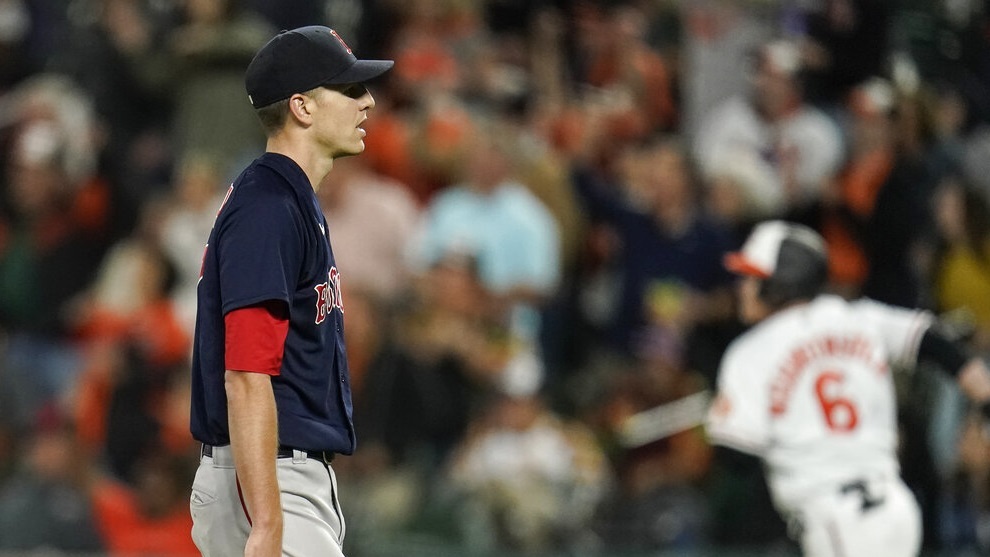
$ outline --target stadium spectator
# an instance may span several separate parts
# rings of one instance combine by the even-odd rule
[[[935,307],[939,312],[953,314],[968,328],[972,328],[971,346],[980,354],[990,354],[990,307],[986,302],[990,297],[990,206],[984,193],[957,179],[946,179],[940,186],[935,199],[935,221],[938,228],[940,245],[935,255],[931,280]]]
[[[891,39],[890,29],[892,16],[889,4],[880,0],[824,0],[800,15],[807,33],[801,47],[805,68],[805,76],[810,102],[830,110],[846,102],[848,95],[853,89],[873,76],[882,75],[888,68]]]
[[[456,520],[466,532],[465,540],[470,546],[527,553],[580,549],[593,546],[595,541],[585,527],[605,491],[609,478],[603,453],[586,426],[563,418],[548,408],[538,393],[540,382],[539,371],[522,366],[503,375],[497,387],[498,393],[491,403],[473,417],[466,436],[454,450],[447,477],[458,499]]]
[[[192,557],[200,554],[188,534],[192,527],[192,520],[188,506],[188,499],[185,486],[190,475],[190,461],[169,457],[159,457],[143,460],[133,486],[109,479],[97,482],[93,489],[94,511],[98,527],[104,540],[109,557],[125,557],[139,555],[159,555],[171,557]]]
[[[334,181],[333,187],[321,187],[317,194],[335,242],[335,257],[342,269],[347,269],[348,285],[355,285],[376,303],[392,307],[408,294],[410,283],[408,243],[419,223],[421,209],[407,186],[374,172],[363,157],[352,157],[335,162],[333,176],[327,179]]]
[[[802,67],[799,50],[793,42],[776,40],[762,45],[751,59],[752,86],[745,94],[727,100],[708,114],[693,140],[693,151],[704,177],[708,178],[732,171],[731,167],[740,164],[757,166],[761,180],[734,182],[739,186],[751,185],[760,186],[759,190],[739,192],[742,198],[758,197],[764,210],[762,216],[779,215],[819,199],[827,181],[835,175],[842,161],[843,142],[837,125],[820,110],[806,102],[799,78]]]
[[[479,275],[484,285],[504,307],[512,308],[511,329],[521,338],[534,342],[540,331],[538,308],[553,294],[560,276],[559,234],[553,217],[541,202],[524,186],[516,181],[513,164],[517,137],[502,133],[508,130],[494,125],[482,126],[473,127],[461,152],[465,155],[458,182],[444,189],[427,207],[421,234],[414,246],[415,263],[420,269],[430,267],[451,251],[469,252],[476,256]]]
[[[243,84],[244,70],[254,54],[275,32],[269,23],[241,5],[240,0],[190,0],[181,4],[180,23],[166,32],[159,43],[150,34],[142,40],[133,41],[125,52],[137,76],[147,88],[163,91],[170,100],[172,107],[169,125],[171,150],[178,161],[191,157],[209,157],[214,160],[221,175],[230,178],[240,162],[261,148],[264,138],[249,103],[234,103],[230,99],[246,98]]]
[[[615,271],[621,282],[616,292],[615,313],[607,329],[612,344],[621,354],[632,355],[634,347],[649,339],[662,337],[673,348],[670,357],[683,360],[687,341],[697,325],[730,319],[732,314],[731,278],[718,263],[721,254],[732,248],[733,241],[728,231],[703,213],[697,182],[691,170],[687,152],[674,137],[627,146],[620,154],[620,175],[614,180],[578,166],[572,179],[588,215],[612,228],[618,240]]]
[[[711,529],[709,501],[703,487],[709,476],[713,450],[706,441],[702,429],[700,412],[707,406],[704,395],[705,379],[673,358],[665,347],[646,342],[637,352],[639,360],[628,369],[614,372],[604,379],[605,397],[593,408],[595,425],[609,447],[616,484],[597,509],[592,525],[607,546],[618,550],[643,552],[696,550],[709,542]],[[679,405],[694,405],[694,412],[674,409]]]
[[[682,33],[680,43],[680,60],[677,69],[680,99],[679,131],[691,144],[710,111],[734,97],[745,95],[748,88],[747,70],[748,56],[772,36],[774,31],[761,15],[756,3],[734,0],[696,0],[679,4]]]
[[[426,272],[416,279],[413,297],[395,317],[394,330],[385,330],[377,361],[371,367],[355,404],[367,443],[381,445],[391,462],[401,464],[417,458],[435,464],[445,461],[452,447],[462,438],[477,409],[489,395],[512,359],[518,345],[508,329],[506,308],[492,302],[493,295],[480,280],[477,258],[472,254],[451,249],[440,257]]]
[[[585,3],[582,9],[575,10],[575,75],[576,84],[592,87],[603,100],[607,111],[608,136],[616,140],[642,139],[654,133],[670,131],[675,128],[677,115],[672,85],[672,73],[663,57],[646,42],[646,22],[641,11],[632,3],[619,3],[611,7],[596,9],[592,3]]]
[[[175,267],[175,283],[170,293],[176,316],[191,339],[195,322],[197,287],[199,280],[205,240],[208,236],[229,183],[224,181],[216,160],[205,155],[188,157],[176,162],[170,192],[148,203],[155,206],[157,229],[149,232]]]
[[[17,464],[17,470],[0,492],[0,551],[29,552],[43,548],[54,551],[73,552],[100,552],[106,547],[97,526],[91,493],[92,483],[99,472],[94,460],[79,451],[73,427],[53,404],[39,410]]]
[[[830,279],[834,287],[851,297],[862,295],[900,306],[915,307],[921,304],[921,276],[913,256],[931,222],[929,206],[933,185],[920,154],[913,151],[907,141],[908,136],[898,126],[899,118],[907,117],[901,95],[887,80],[876,78],[856,86],[849,111],[851,119],[848,158],[840,172],[821,195],[821,213],[814,222],[825,238],[830,252]]]
[[[11,119],[3,170],[3,201],[0,214],[0,325],[9,334],[3,362],[20,411],[19,420],[29,420],[50,398],[65,399],[79,370],[79,354],[70,341],[68,317],[72,302],[94,277],[99,263],[109,244],[109,196],[106,182],[97,170],[96,124],[88,98],[69,81],[59,76],[45,75],[26,80],[4,98]]]

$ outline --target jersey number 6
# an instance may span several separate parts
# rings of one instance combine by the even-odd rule
[[[858,417],[855,405],[850,399],[842,397],[837,388],[845,381],[845,375],[835,371],[825,371],[818,376],[815,382],[815,391],[827,425],[830,430],[837,432],[849,432],[855,429],[858,422]]]

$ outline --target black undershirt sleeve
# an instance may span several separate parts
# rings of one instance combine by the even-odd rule
[[[938,366],[956,378],[969,360],[960,345],[931,327],[923,337],[920,344],[918,354],[918,362],[929,362]],[[975,405],[989,425],[990,423],[990,400]]]
[[[930,363],[936,365],[954,377],[958,375],[969,359],[960,346],[933,328],[929,328],[922,338],[918,352],[918,362]]]

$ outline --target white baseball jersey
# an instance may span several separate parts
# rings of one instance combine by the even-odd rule
[[[924,312],[897,308],[868,300],[848,302],[836,296],[822,295],[809,303],[785,309],[769,317],[732,343],[724,356],[718,378],[718,394],[706,421],[711,441],[762,457],[767,467],[768,483],[776,505],[785,514],[797,510],[811,498],[834,491],[843,483],[870,477],[898,478],[899,468],[895,451],[897,438],[896,399],[892,368],[900,364],[914,364],[921,337],[932,321],[932,316]]]

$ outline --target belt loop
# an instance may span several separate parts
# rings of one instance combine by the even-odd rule
[[[293,449],[292,454],[292,460],[293,464],[298,464],[306,462],[308,456],[306,452],[301,450]]]

